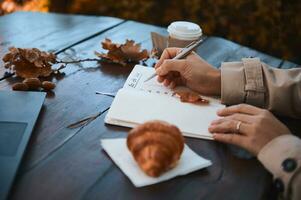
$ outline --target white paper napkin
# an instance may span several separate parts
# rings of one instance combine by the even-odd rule
[[[205,159],[201,157],[194,152],[185,144],[184,150],[178,163],[176,167],[168,171],[157,178],[154,178],[147,175],[141,170],[130,152],[127,147],[125,138],[119,138],[117,139],[102,139],[101,144],[103,148],[108,154],[115,163],[132,182],[136,187],[141,187],[157,183],[168,180],[177,176],[184,175],[198,170],[209,166],[212,164],[210,160]]]

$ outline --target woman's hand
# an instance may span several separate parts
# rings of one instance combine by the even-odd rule
[[[168,48],[164,50],[164,51],[160,59],[156,65],[155,68],[158,75],[158,81],[168,87],[174,88],[176,86],[185,85],[191,89],[203,94],[212,95],[220,95],[221,91],[221,79],[220,70],[216,69],[205,61],[203,59],[193,52],[184,59],[176,60],[171,59],[178,54],[181,49],[179,48]]]
[[[257,155],[264,146],[273,139],[281,135],[287,134],[291,134],[289,129],[271,114],[269,111],[262,109],[249,105],[243,104],[231,106],[221,110],[216,113],[223,118],[221,118],[216,120],[211,123],[209,130],[212,133],[215,140],[222,142],[236,145],[246,149],[255,155]]]

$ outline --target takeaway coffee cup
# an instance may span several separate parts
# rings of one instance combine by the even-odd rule
[[[195,23],[183,21],[174,21],[176,22],[172,22],[168,27],[167,30],[169,34],[168,43],[168,47],[184,47],[191,43],[191,42],[199,39],[202,35],[202,30],[199,25],[195,24]]]

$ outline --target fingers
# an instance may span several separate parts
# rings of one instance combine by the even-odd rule
[[[167,79],[165,79],[163,83],[164,86],[168,87],[170,85],[171,81]]]
[[[161,83],[165,80],[164,76],[158,76],[157,80],[158,80],[159,83]]]
[[[183,82],[179,73],[177,72],[171,72],[169,73],[165,76],[157,76],[159,77],[157,79],[159,83],[163,83],[165,86],[169,86],[170,88],[174,88],[179,85],[182,85],[183,83]]]
[[[163,81],[163,85],[167,87],[170,87],[172,89],[181,84],[178,84],[176,80],[172,80],[166,79]]]
[[[162,64],[156,69],[156,73],[160,76],[164,76],[168,74],[170,72],[178,72],[182,75],[185,71],[187,66],[186,60],[184,59],[180,60],[176,60],[166,59],[168,60],[164,60]]]
[[[182,50],[179,48],[166,48],[162,54],[161,58],[155,66],[156,72],[158,75],[158,82],[162,83],[166,86],[172,88],[176,87],[177,85],[181,84],[181,81],[179,81],[179,78],[184,71],[186,66],[186,61],[184,60],[172,60],[170,59],[174,57]]]
[[[258,114],[263,110],[257,107],[245,104],[238,104],[240,105],[236,105],[228,107],[218,111],[217,114],[220,116],[227,116],[231,115],[235,113],[241,113],[245,114],[254,115]]]
[[[170,88],[172,89],[176,87],[176,82],[174,81],[173,80],[170,84]]]
[[[238,133],[238,132],[245,135],[247,134],[249,129],[250,129],[250,125],[248,124],[237,121],[232,120],[228,120],[223,122],[222,123],[210,125],[208,129],[210,133]],[[240,123],[240,125],[238,124]],[[238,126],[239,125],[239,128]]]
[[[213,133],[213,138],[217,141],[230,144],[236,145],[244,148],[247,149],[246,138],[246,136],[235,134],[231,134],[215,133],[214,135]]]
[[[253,116],[239,113],[237,113],[230,115],[213,121],[210,123],[213,125],[221,123],[228,120],[232,120],[239,121],[249,124],[254,122],[255,120],[255,118]]]
[[[186,65],[186,61],[184,60],[165,60],[162,65],[158,68],[157,67],[156,71],[159,76],[158,75],[158,80],[159,82],[164,84],[164,86],[173,88],[181,84],[181,73],[184,73]]]
[[[155,68],[156,69],[161,66],[161,65],[165,59],[171,59],[176,56],[181,49],[179,48],[166,48],[163,52],[158,62],[156,63]]]

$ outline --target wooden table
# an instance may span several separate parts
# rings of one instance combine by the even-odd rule
[[[207,169],[198,171],[182,177],[178,177],[172,180],[151,186],[136,189],[129,180],[112,161],[102,149],[98,140],[105,138],[112,138],[125,137],[129,129],[106,125],[104,123],[104,116],[112,101],[110,97],[95,95],[95,91],[115,92],[122,87],[131,69],[115,65],[100,65],[94,62],[80,64],[71,65],[64,69],[65,76],[53,80],[58,84],[53,94],[48,94],[11,193],[10,199],[29,199],[33,200],[60,199],[174,199],[248,199],[253,200],[266,198],[271,184],[271,177],[268,173],[256,159],[241,159],[235,156],[228,146],[211,141],[186,138],[187,144],[200,155],[211,160],[214,164]],[[6,52],[9,46],[24,47],[35,47],[54,52],[62,59],[74,59],[94,57],[94,50],[101,50],[100,42],[108,37],[116,42],[123,42],[128,38],[141,43],[143,48],[151,49],[150,32],[167,33],[165,28],[109,17],[94,17],[70,15],[29,13],[20,12],[0,17],[0,58]],[[243,57],[250,56],[260,57],[264,62],[279,68],[286,68],[295,67],[294,63],[275,58],[224,39],[216,37],[208,37],[204,43],[199,47],[197,52],[210,63],[219,68],[221,61],[230,61],[239,60]],[[101,111],[102,115],[84,127],[73,129],[66,128],[69,124]],[[0,82],[0,90],[10,90],[15,79],[9,78]],[[298,121],[285,119],[292,129],[300,128]],[[1,66],[0,77],[2,77],[4,70]],[[0,66],[4,65],[1,60]]]

